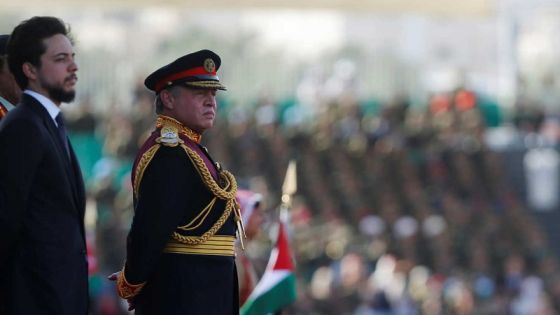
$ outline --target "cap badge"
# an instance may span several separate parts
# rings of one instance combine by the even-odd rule
[[[216,67],[214,61],[211,59],[209,58],[205,60],[203,64],[204,69],[209,73],[213,73],[214,72]]]
[[[183,143],[183,140],[180,139],[178,133],[178,128],[171,126],[163,126],[160,132],[161,136],[156,139],[156,142],[159,143],[163,144],[165,146],[176,147],[179,143]]]

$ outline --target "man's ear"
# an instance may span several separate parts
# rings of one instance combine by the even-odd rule
[[[37,79],[37,69],[35,66],[28,62],[24,62],[26,63],[23,63],[22,68],[24,74],[28,79],[35,80]]]
[[[172,110],[174,107],[174,97],[172,93],[167,89],[163,89],[160,93],[160,98],[164,107],[164,108]]]

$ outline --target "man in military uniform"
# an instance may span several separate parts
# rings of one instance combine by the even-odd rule
[[[220,57],[209,50],[202,50],[182,57],[150,74],[145,81],[145,86],[156,93],[156,111],[158,115],[155,130],[141,148],[134,164],[132,174],[135,213],[127,241],[127,257],[122,271],[111,275],[109,279],[117,281],[118,294],[129,301],[131,308],[136,308],[136,314],[192,314],[217,315],[238,314],[238,287],[234,257],[235,232],[241,221],[235,197],[237,186],[234,176],[215,163],[200,142],[203,132],[213,126],[217,108],[216,99],[216,90],[225,90],[216,73],[221,63]]]
[[[7,46],[9,35],[0,35],[0,120],[18,103],[21,95],[21,90],[17,84],[12,74],[9,69],[7,59]]]

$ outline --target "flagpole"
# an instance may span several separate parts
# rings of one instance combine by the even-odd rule
[[[274,247],[271,252],[268,264],[264,273],[245,303],[240,307],[240,315],[254,315],[273,314],[280,315],[285,314],[284,308],[288,305],[292,304],[297,298],[295,271],[294,262],[290,252],[287,229],[289,213],[292,206],[292,197],[297,190],[296,169],[295,160],[289,162],[282,188],[282,196],[280,205],[276,208],[279,212],[277,235]]]
[[[280,211],[280,220],[284,222],[288,222],[289,210],[292,206],[293,196],[297,190],[297,177],[296,164],[295,160],[291,160],[288,165],[286,173],[282,187],[282,193]]]
[[[286,173],[282,187],[282,193],[279,217],[281,223],[285,223],[284,224],[287,229],[287,222],[289,222],[289,211],[292,207],[293,197],[297,190],[297,175],[296,164],[295,160],[290,160],[287,168]],[[283,309],[279,309],[274,315],[283,315],[284,313]]]

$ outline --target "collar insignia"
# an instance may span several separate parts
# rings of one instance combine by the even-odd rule
[[[165,146],[174,147],[183,142],[179,137],[178,129],[176,127],[168,125],[164,125],[161,130],[160,132],[160,136],[156,140],[157,143],[160,143]]]
[[[166,138],[169,138],[170,142],[176,135],[181,142],[179,143],[183,143],[180,137],[181,134],[196,143],[200,143],[201,139],[201,135],[193,130],[183,125],[175,119],[167,116],[162,115],[158,115],[156,122],[156,128],[161,128],[160,135],[162,136],[155,140]],[[170,133],[166,136],[164,136],[164,130],[165,128],[165,133]]]

